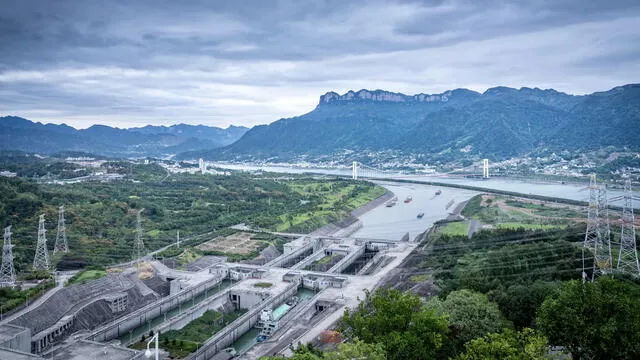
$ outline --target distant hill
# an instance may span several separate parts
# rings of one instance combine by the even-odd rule
[[[162,126],[147,126],[143,128],[122,129],[101,125],[94,125],[87,129],[78,130],[67,125],[43,124],[13,116],[0,117],[0,150],[15,150],[48,154],[62,152],[87,152],[100,155],[115,156],[156,156],[176,154],[181,152],[217,148],[231,144],[244,134],[249,128],[232,126],[226,129],[197,125],[198,126],[181,124],[168,127]]]
[[[256,126],[234,143],[225,147],[209,151],[195,151],[179,154],[180,158],[202,157],[214,160],[278,159],[285,160],[331,154],[372,151],[393,150],[435,158],[453,159],[471,155],[497,159],[503,159],[541,149],[566,150],[595,149],[605,146],[629,147],[640,150],[640,84],[632,84],[593,94],[578,96],[551,90],[499,87],[489,89],[482,94],[463,88],[432,95],[420,94],[411,96],[379,90],[350,91],[342,95],[332,92],[322,95],[316,108],[309,113],[294,118],[282,119],[268,125]]]

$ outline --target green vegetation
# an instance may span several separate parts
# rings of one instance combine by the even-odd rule
[[[414,283],[421,283],[431,279],[433,277],[429,274],[421,274],[419,275],[414,275],[410,277],[410,281]]]
[[[600,277],[595,283],[583,283],[579,281],[571,281],[564,284],[559,291],[554,293],[544,301],[539,312],[538,325],[549,338],[551,344],[565,346],[571,351],[575,358],[596,359],[640,359],[640,345],[637,340],[640,339],[640,286],[636,283],[604,277]]]
[[[384,348],[387,359],[435,359],[437,354],[447,340],[448,321],[446,316],[440,316],[435,311],[424,306],[419,297],[395,290],[386,290],[382,289],[373,294],[367,293],[366,299],[353,310],[346,309],[339,326],[346,338],[356,338],[371,344],[379,344]]]
[[[506,222],[495,225],[499,228],[506,229],[516,229],[521,228],[526,230],[545,229],[552,229],[560,227],[558,226],[560,225],[540,224],[532,224],[513,222]]]
[[[547,341],[546,337],[529,328],[525,328],[520,332],[515,332],[507,329],[499,333],[495,333],[489,334],[481,338],[473,339],[466,344],[464,352],[454,359],[458,360],[483,360],[490,359],[513,360],[547,360],[552,358],[548,354]]]
[[[438,228],[438,230],[441,234],[450,235],[467,235],[468,231],[468,223],[461,221],[456,221],[454,222],[450,222],[445,225]]]
[[[330,255],[327,255],[320,259],[315,262],[315,264],[321,265],[330,263],[335,257],[340,256],[339,254],[334,254]]]
[[[370,183],[347,180],[330,180],[322,181],[301,177],[285,180],[275,180],[270,173],[261,178],[251,174],[235,173],[229,176],[212,176],[195,174],[173,174],[168,178],[165,169],[157,165],[145,165],[126,162],[105,162],[102,170],[126,175],[127,181],[74,183],[65,185],[41,184],[23,178],[0,178],[0,224],[12,226],[16,271],[28,272],[34,253],[35,232],[38,214],[45,214],[50,235],[56,224],[58,206],[65,204],[68,240],[71,251],[60,258],[57,263],[58,270],[80,269],[88,265],[105,266],[130,260],[135,232],[135,211],[144,207],[142,227],[144,231],[143,240],[149,251],[175,242],[176,231],[180,230],[184,247],[191,247],[214,237],[230,234],[229,226],[243,222],[254,228],[293,231],[310,231],[334,221],[342,220],[354,208],[382,194],[385,190]],[[232,261],[254,257],[266,246],[273,245],[281,251],[286,239],[264,235],[258,250],[248,255],[230,255]],[[158,256],[177,256],[182,253],[182,249],[169,248]],[[184,257],[183,262],[189,261],[200,254],[191,250]],[[213,252],[202,254],[225,255]]]
[[[387,358],[383,347],[379,344],[369,344],[356,339],[354,342],[339,344],[335,350],[331,351],[323,352],[314,348],[311,344],[305,345],[301,344],[294,352],[293,356],[285,358],[276,356],[272,357],[261,357],[260,360],[281,360],[285,359],[294,360],[352,360],[356,359],[379,360],[386,360]]]
[[[0,288],[0,312],[5,313],[19,306],[28,301],[33,301],[45,293],[45,292],[56,285],[53,280],[47,280],[40,283],[36,286],[25,290],[19,290],[6,287]]]
[[[272,283],[264,282],[258,282],[260,283],[256,283],[252,286],[256,287],[261,288],[269,288],[273,286],[273,284]]]
[[[159,339],[160,347],[169,352],[172,358],[183,358],[195,351],[208,339],[227,325],[242,315],[247,310],[240,310],[230,313],[221,313],[210,310],[205,312],[202,316],[189,323],[183,328],[179,330],[171,330],[161,334]],[[131,346],[131,348],[138,349],[146,349],[146,342],[144,338],[141,341]]]
[[[90,267],[76,274],[69,279],[66,286],[77,285],[83,284],[89,281],[96,280],[106,276],[107,272],[104,268],[94,267]]]

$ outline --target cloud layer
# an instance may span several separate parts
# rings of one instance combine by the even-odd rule
[[[481,91],[496,85],[554,88],[571,93],[586,93],[640,81],[640,2],[634,1],[539,0],[535,1],[342,1],[179,1],[157,0],[140,1],[0,0],[0,114],[12,114],[40,121],[87,127],[97,123],[126,127],[148,124],[198,123],[221,126],[265,123],[311,111],[323,92],[367,88],[410,93],[435,93],[460,87]]]

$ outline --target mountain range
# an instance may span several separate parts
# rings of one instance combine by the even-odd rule
[[[586,95],[571,95],[551,89],[494,87],[481,93],[465,89],[456,89],[437,94],[408,95],[380,90],[350,91],[342,95],[332,92],[322,95],[316,108],[304,115],[278,120],[268,125],[261,125],[250,128],[232,126],[226,129],[198,125],[148,126],[123,130],[98,124],[81,131],[66,125],[43,124],[12,116],[0,117],[0,149],[45,153],[68,151],[83,151],[99,155],[129,157],[175,155],[179,159],[238,160],[265,160],[280,161],[326,159],[341,154],[356,158],[362,154],[397,153],[419,157],[430,163],[440,163],[469,157],[499,160],[541,151],[589,151],[609,146],[640,151],[640,84],[630,84]]]
[[[64,124],[44,124],[13,116],[0,117],[0,149],[49,154],[68,151],[85,152],[100,155],[123,157],[157,156],[170,155],[182,152],[216,148],[231,144],[242,136],[249,129],[245,127],[231,126],[225,129],[200,125],[191,125],[181,124],[170,126],[147,126],[139,128],[122,129],[101,125],[94,125],[86,129],[79,130]]]
[[[445,161],[467,156],[478,156],[497,160],[525,154],[541,149],[579,151],[586,151],[608,146],[640,149],[640,84],[631,84],[587,95],[571,95],[550,89],[494,87],[480,93],[465,89],[457,89],[438,94],[418,94],[412,96],[380,90],[349,91],[341,96],[333,91],[321,96],[319,103],[313,111],[300,116],[279,120],[267,125],[255,126],[234,143],[212,151],[197,151],[180,154],[180,158],[202,158],[214,160],[286,160],[315,157],[330,154],[376,152],[391,150],[409,154],[421,154],[431,160]]]

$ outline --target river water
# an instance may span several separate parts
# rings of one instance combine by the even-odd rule
[[[398,240],[408,232],[411,239],[432,226],[435,221],[446,218],[455,208],[457,204],[468,199],[477,194],[477,192],[462,189],[403,183],[380,183],[394,193],[398,198],[396,205],[392,207],[380,206],[371,210],[360,217],[364,227],[351,236],[358,237],[377,238],[381,239]],[[409,203],[403,202],[411,195],[412,199]],[[416,216],[420,213],[425,213],[421,219]],[[437,191],[441,191],[440,195],[436,195]],[[447,209],[447,204],[453,202]]]
[[[435,186],[387,181],[374,181],[393,192],[398,197],[397,204],[390,208],[380,206],[368,212],[360,217],[364,227],[351,236],[385,239],[399,239],[407,233],[413,238],[433,225],[435,221],[446,218],[453,211],[457,204],[474,196],[478,192],[442,186]],[[408,176],[403,179],[473,186],[482,188],[553,197],[583,201],[589,201],[588,184],[564,184],[557,182],[541,182],[527,181],[503,178],[475,179],[429,175],[422,176]],[[308,172],[321,174],[351,176],[351,168],[324,168],[272,166],[266,166],[246,164],[235,164],[217,163],[211,165],[221,168],[250,171],[261,170],[270,172],[299,174]],[[608,190],[608,199],[622,196],[622,190]],[[409,195],[414,199],[408,203],[403,202]],[[640,208],[640,201],[634,201],[634,208]],[[622,201],[615,201],[610,204],[622,206]],[[416,216],[422,211],[424,215],[420,220]],[[640,197],[640,193],[634,191],[634,196]],[[437,190],[441,190],[441,195],[435,195]],[[451,201],[455,202],[450,207],[446,207]]]
[[[439,175],[425,175],[423,176],[416,176],[396,177],[400,179],[408,179],[420,181],[427,181],[448,184],[456,184],[479,187],[496,190],[510,191],[525,194],[539,195],[574,200],[585,201],[589,201],[589,191],[585,189],[588,185],[588,178],[585,177],[585,184],[564,184],[557,182],[526,181],[504,178],[474,179],[454,177],[450,177]],[[272,172],[300,174],[306,172],[333,175],[351,176],[351,168],[323,168],[301,167],[269,166],[265,166],[246,164],[238,164],[216,163],[211,165],[216,167],[237,170],[260,170]],[[611,199],[624,195],[621,190],[616,189],[608,191],[608,198]],[[640,199],[634,202],[634,208],[640,208]],[[616,201],[611,204],[622,206],[622,201]],[[640,198],[640,192],[634,192],[634,197]]]

